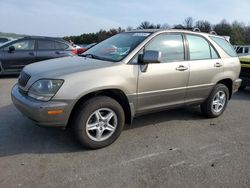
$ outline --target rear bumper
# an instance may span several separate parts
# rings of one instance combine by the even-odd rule
[[[18,85],[16,85],[12,88],[11,97],[14,105],[26,116],[32,120],[36,122],[36,124],[43,126],[58,127],[64,127],[67,125],[70,114],[73,107],[73,101],[69,100],[57,101],[52,101],[44,102],[38,101],[26,95],[22,94],[19,90]],[[51,110],[62,110],[63,112],[64,113],[53,115],[47,113]]]
[[[238,91],[239,87],[241,86],[242,80],[243,79],[238,78],[240,79],[236,79],[233,83],[233,88],[232,92],[234,93]]]

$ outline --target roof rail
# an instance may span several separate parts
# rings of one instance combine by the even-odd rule
[[[212,30],[213,31],[208,32],[211,34],[216,35],[218,34],[216,32]]]
[[[196,32],[201,32],[201,30],[200,29],[196,27],[197,28],[193,28],[193,31]]]

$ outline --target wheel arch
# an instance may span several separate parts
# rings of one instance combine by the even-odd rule
[[[228,78],[224,79],[223,79],[217,82],[217,84],[221,83],[219,84],[224,84],[226,87],[227,85],[227,87],[229,91],[229,99],[231,99],[232,95],[233,87],[233,83],[232,79]]]
[[[119,89],[104,89],[102,90],[94,91],[83,96],[77,100],[72,109],[70,114],[67,127],[71,127],[71,123],[73,120],[81,104],[90,99],[97,96],[106,96],[111,98],[117,101],[122,107],[124,111],[125,115],[125,123],[130,124],[132,123],[132,112],[130,107],[128,98],[127,97],[123,91]]]

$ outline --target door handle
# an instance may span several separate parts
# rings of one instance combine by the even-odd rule
[[[62,52],[58,51],[54,52],[58,55],[62,54]]]
[[[188,69],[188,67],[181,65],[175,69],[179,71],[184,71]]]
[[[218,62],[214,64],[214,67],[222,67],[222,64]]]
[[[34,56],[34,52],[29,52],[29,55]]]

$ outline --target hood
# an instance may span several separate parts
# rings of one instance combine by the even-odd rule
[[[93,59],[85,57],[74,56],[71,56],[67,57],[59,58],[43,61],[29,65],[24,68],[24,71],[32,76],[39,77],[43,77],[52,78],[77,72],[85,71],[87,70],[100,68],[110,66],[114,64],[114,62],[105,61]]]

